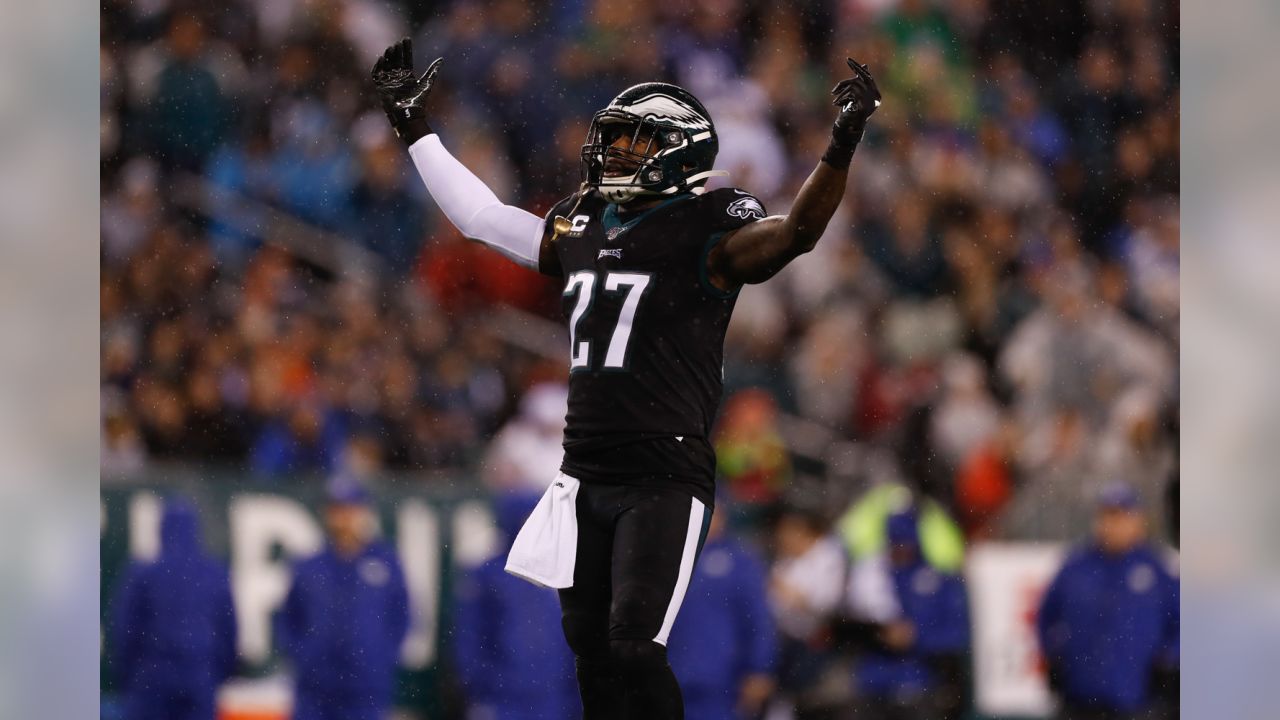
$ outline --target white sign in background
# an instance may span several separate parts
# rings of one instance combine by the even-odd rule
[[[973,633],[975,700],[978,712],[990,716],[1047,717],[1054,712],[1055,704],[1048,687],[1035,627],[1035,621],[1041,597],[1060,567],[1065,551],[1064,546],[1049,544],[978,543],[968,554],[966,575],[970,598]]]

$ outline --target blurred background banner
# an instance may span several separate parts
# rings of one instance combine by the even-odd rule
[[[228,560],[239,630],[236,640],[245,682],[233,683],[223,692],[223,703],[231,717],[260,712],[285,717],[291,704],[291,692],[272,677],[282,666],[278,645],[273,635],[273,622],[285,599],[292,563],[321,551],[325,534],[322,518],[315,510],[323,505],[322,483],[300,481],[286,484],[258,485],[244,483],[231,476],[212,473],[181,492],[193,500],[203,521],[203,538],[216,556]],[[471,569],[496,552],[495,524],[488,506],[480,494],[423,488],[379,493],[376,511],[380,534],[395,545],[409,588],[411,626],[399,650],[401,673],[398,696],[406,706],[433,717],[443,702],[439,671],[442,642],[441,623],[449,621],[450,609],[444,601],[451,589],[455,570]],[[110,598],[117,596],[129,561],[154,561],[160,553],[161,518],[166,497],[174,495],[175,485],[172,475],[147,474],[103,488],[101,555],[104,628],[110,623]],[[107,698],[119,690],[105,664],[102,689]],[[109,637],[103,648],[104,660],[114,654]]]

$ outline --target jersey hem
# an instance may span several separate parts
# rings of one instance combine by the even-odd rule
[[[572,477],[585,484],[639,487],[657,487],[675,489],[686,493],[710,509],[715,507],[715,476],[709,478],[681,475],[642,474],[636,475],[620,474],[605,474],[577,468],[566,462],[561,467],[560,472]]]

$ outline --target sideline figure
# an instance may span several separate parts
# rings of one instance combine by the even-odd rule
[[[199,519],[195,507],[185,500],[168,500],[162,517],[160,555],[154,562],[130,564],[113,600],[111,622],[111,664],[122,690],[126,717],[130,720],[214,720],[216,713],[216,690],[235,671],[237,626],[227,568],[207,555],[201,543]]]
[[[1147,542],[1146,522],[1138,495],[1130,485],[1115,482],[1099,495],[1093,539],[1070,554],[1043,598],[1037,621],[1038,636],[1048,664],[1050,684],[1062,700],[1061,720],[1125,720],[1142,717],[1151,708],[1156,690],[1177,676],[1179,644],[1179,582],[1169,572],[1161,552]]]
[[[294,720],[383,720],[391,703],[400,648],[409,626],[408,596],[401,566],[391,547],[373,537],[375,526],[368,491],[354,480],[338,477],[328,487],[324,519],[329,541],[321,553],[296,564],[293,582],[279,616],[278,635],[282,649],[293,661],[297,678]]]

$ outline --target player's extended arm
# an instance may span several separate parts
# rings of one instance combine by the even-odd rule
[[[844,196],[848,167],[868,119],[879,106],[881,95],[867,67],[847,59],[855,77],[841,81],[832,91],[840,111],[833,126],[831,142],[821,161],[801,188],[788,215],[765,218],[727,234],[708,256],[708,273],[710,281],[721,289],[728,290],[744,284],[760,283],[770,278],[795,258],[813,249]]]
[[[489,188],[446,150],[427,122],[425,106],[442,59],[436,59],[420,77],[414,74],[411,41],[405,38],[385,51],[373,68],[372,76],[386,113],[396,133],[407,146],[413,161],[429,192],[451,223],[466,237],[484,243],[521,265],[529,268],[552,267],[554,262],[543,219],[519,208],[503,204]],[[540,262],[545,256],[550,263]]]

